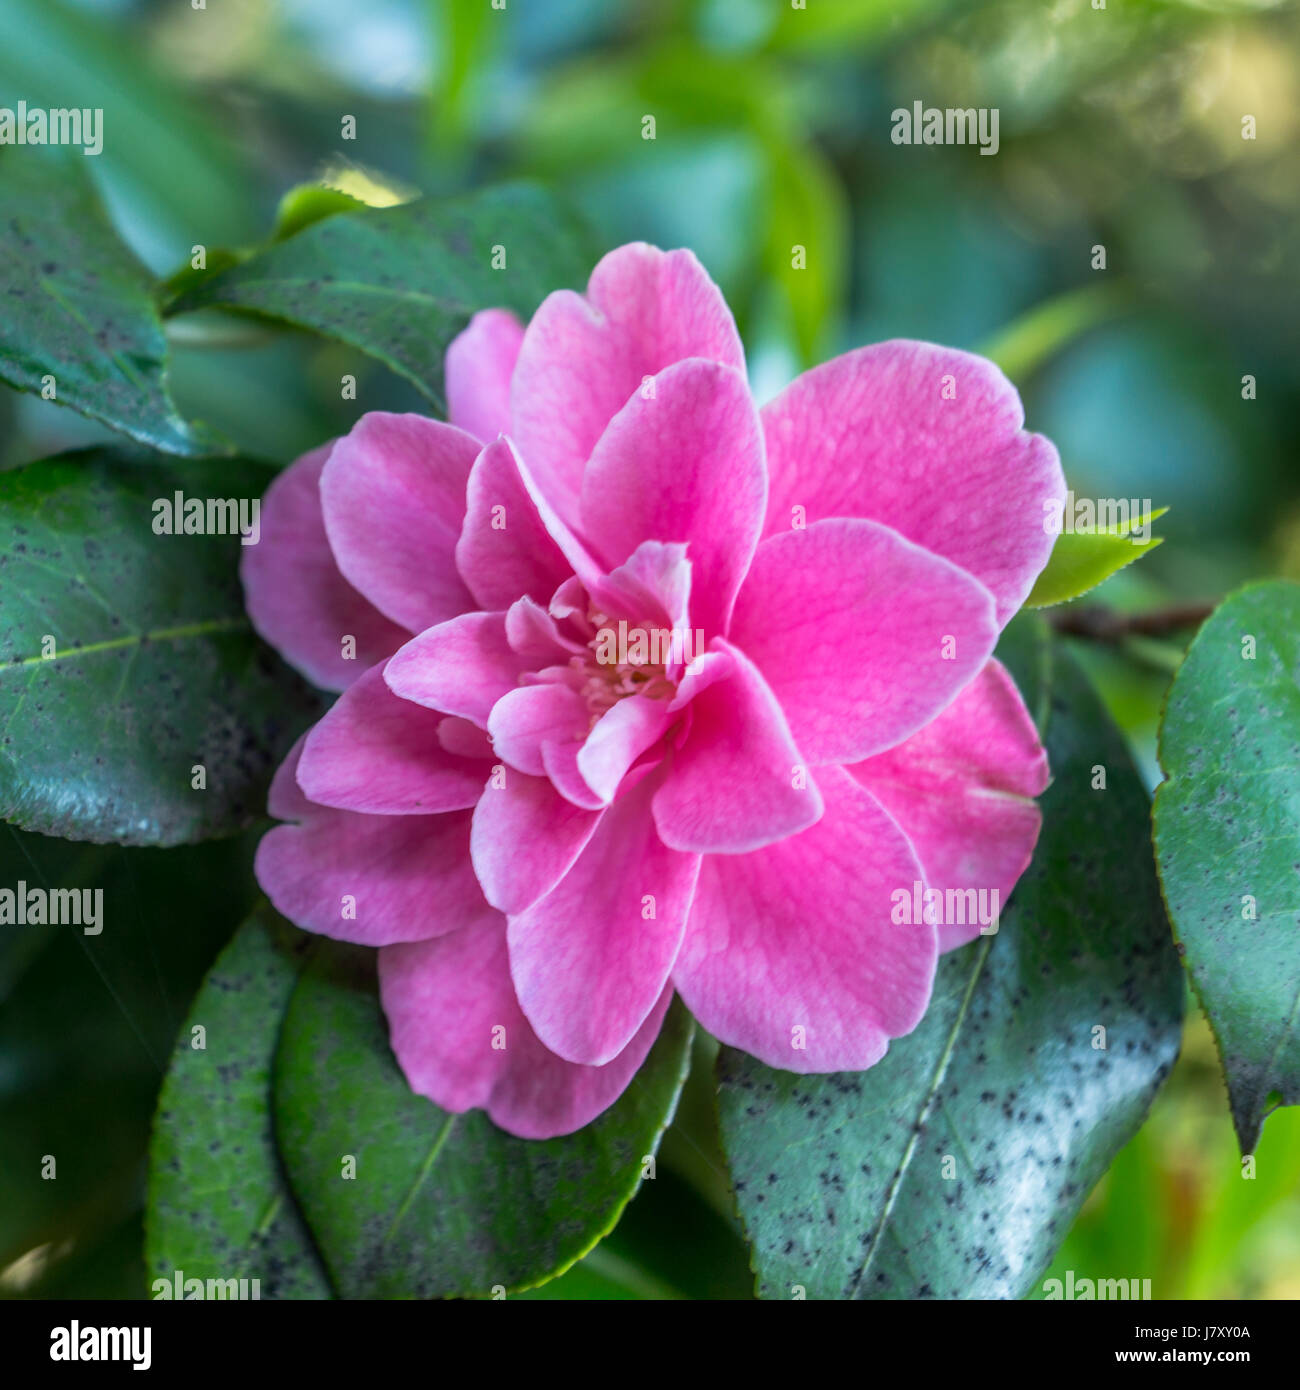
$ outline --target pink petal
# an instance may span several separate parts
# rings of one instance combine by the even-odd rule
[[[475,808],[471,844],[474,868],[488,901],[505,913],[518,913],[554,888],[590,840],[602,813],[578,808],[561,796],[546,778],[530,777],[509,767],[500,781],[492,779]]]
[[[895,890],[912,891],[922,872],[905,836],[875,799],[840,769],[828,768],[818,774],[826,805],[825,815],[812,829],[751,854],[706,856],[673,981],[700,1024],[719,1039],[781,1069],[802,1073],[861,1070],[881,1059],[891,1037],[903,1036],[919,1023],[930,997],[937,953],[934,926],[895,924],[891,917]]]
[[[876,519],[972,573],[996,596],[999,626],[1018,610],[1048,558],[1054,539],[1044,528],[1044,502],[1066,496],[1057,451],[1048,439],[1022,431],[1023,410],[1016,391],[993,363],[974,355],[901,339],[849,352],[802,375],[762,411],[770,482],[767,534],[788,530],[796,513],[807,522],[840,515]]]
[[[309,803],[296,783],[296,773],[303,740],[298,741],[272,783],[269,807],[272,816],[299,822],[275,827],[260,840],[255,857],[255,877],[278,911],[304,929],[338,939],[373,946],[424,939],[465,927],[483,926],[498,916],[485,900],[469,859],[471,814],[467,811],[441,815],[381,816],[335,810]]]
[[[337,442],[321,476],[321,493],[326,530],[339,566],[349,581],[385,615],[416,633],[476,606],[455,567],[454,551],[465,514],[466,483],[480,445],[469,435],[455,427],[417,415],[373,412],[362,417],[347,436]]]
[[[572,571],[560,549],[551,536],[521,476],[515,454],[507,440],[499,438],[485,447],[470,472],[464,523],[455,549],[456,565],[479,605],[491,609],[504,609],[525,594],[544,604]]]
[[[933,719],[982,668],[995,644],[998,628],[991,594],[968,573],[873,521],[836,519],[771,536],[760,545],[737,602],[730,637],[759,667],[788,718],[795,742],[810,764],[853,762],[897,744]]]
[[[586,738],[588,726],[587,706],[581,697],[566,685],[550,682],[515,688],[501,697],[493,707],[488,720],[488,732],[497,756],[509,766],[533,776],[544,776],[543,745],[580,742]]]
[[[650,376],[683,359],[696,356],[744,370],[743,350],[725,299],[689,250],[667,252],[636,242],[611,252],[594,268],[585,297],[569,291],[553,292],[542,304],[526,329],[511,388],[513,435],[548,496],[568,521],[575,520],[583,467],[608,423]]]
[[[648,805],[655,778],[643,780],[605,811],[586,849],[554,890],[509,922],[510,961],[520,1004],[543,1043],[569,1061],[598,1066],[612,1060],[627,1046],[659,1001],[677,953],[698,870],[699,857],[671,852],[657,837]]]
[[[468,613],[433,627],[407,643],[389,661],[384,672],[389,688],[403,699],[467,719],[484,729],[494,704],[509,691],[514,690],[527,662],[507,644],[504,613]]]
[[[482,764],[447,751],[440,737],[441,716],[430,710],[394,695],[385,682],[383,666],[375,666],[349,688],[307,734],[298,767],[299,784],[312,802],[341,809],[383,815],[425,814],[473,808],[482,792],[485,776]]]
[[[666,701],[643,695],[622,698],[603,715],[592,729],[576,756],[578,770],[591,790],[605,803],[612,801],[625,774],[640,755],[665,734],[671,718]]]
[[[910,838],[931,889],[963,892],[960,915],[970,917],[968,890],[996,893],[1000,911],[1030,861],[1042,819],[1034,800],[1048,783],[1048,763],[1035,728],[1012,679],[995,659],[938,718],[896,748],[846,769],[875,795]],[[981,933],[978,921],[946,922],[938,928],[940,951],[948,951]]]
[[[664,782],[654,800],[654,816],[661,838],[674,849],[708,853],[745,853],[804,830],[819,819],[823,804],[773,693],[747,656],[718,637],[707,654],[687,672],[694,696],[689,707],[693,722],[683,747],[675,753]],[[726,675],[719,671],[718,657],[728,660]]]
[[[606,802],[597,793],[593,792],[578,767],[577,756],[583,745],[579,742],[571,740],[566,742],[544,742],[541,749],[543,766],[545,774],[557,791],[573,805],[586,810],[602,810]]]
[[[508,644],[519,656],[540,667],[564,663],[573,655],[586,653],[586,646],[564,635],[554,617],[545,609],[526,595],[514,602],[506,612],[505,629]]]
[[[329,545],[322,516],[319,486],[321,472],[334,446],[328,444],[301,457],[273,479],[261,503],[260,540],[241,552],[241,573],[249,616],[257,632],[309,680],[326,689],[343,689],[375,663],[389,656],[410,634],[389,620],[356,591],[341,574]],[[344,656],[344,640],[352,637],[356,655]]]
[[[523,337],[523,326],[513,313],[499,309],[489,309],[475,314],[467,326],[448,346],[444,360],[444,373],[449,422],[485,443],[509,431],[509,398],[510,382]]]
[[[733,602],[761,533],[766,503],[766,478],[761,426],[743,373],[716,363],[691,358],[664,369],[644,390],[635,392],[598,439],[582,481],[581,512],[584,534],[610,567],[624,562],[643,541],[685,542],[692,569],[691,620],[709,636],[725,633]]]
[[[621,1095],[641,1065],[658,1033],[672,996],[666,989],[626,1048],[605,1066],[581,1066],[562,1060],[540,1042],[520,1010],[511,983],[504,929],[491,925],[412,945],[391,946],[379,953],[379,976],[382,1005],[388,1018],[392,1047],[412,1089],[452,1113],[482,1106],[499,1127],[524,1139],[544,1139],[576,1131],[597,1117]]]
[[[438,725],[438,739],[444,749],[461,757],[491,760],[494,755],[485,731],[466,719],[456,716],[443,717]]]

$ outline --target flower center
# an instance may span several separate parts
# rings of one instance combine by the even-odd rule
[[[597,631],[587,644],[589,654],[574,655],[569,663],[584,676],[580,691],[587,704],[593,724],[622,698],[640,694],[653,698],[670,699],[675,692],[675,682],[668,676],[668,669],[678,654],[674,646],[675,635],[671,629],[652,628],[619,620],[616,624],[601,613],[591,613],[591,622]]]

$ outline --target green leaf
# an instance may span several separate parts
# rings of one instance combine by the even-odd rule
[[[337,1289],[346,1298],[484,1296],[497,1285],[513,1291],[532,1287],[572,1266],[612,1229],[639,1184],[644,1159],[653,1154],[672,1115],[688,1067],[692,1026],[679,1002],[670,1010],[659,1039],[631,1086],[609,1110],[577,1134],[548,1141],[517,1140],[495,1127],[481,1111],[450,1115],[411,1091],[392,1056],[374,985],[373,952],[339,947],[321,952],[303,974],[285,1017],[276,1064],[275,1098],[277,1134],[289,1177]],[[344,1159],[355,1158],[355,1178],[343,1177]]]
[[[1226,600],[1201,627],[1170,690],[1160,730],[1159,757],[1167,780],[1157,790],[1154,821],[1157,860],[1169,913],[1196,990],[1214,1032],[1226,1076],[1235,1127],[1244,1153],[1254,1151],[1266,1113],[1277,1103],[1300,1104],[1300,584],[1274,581],[1248,587]]]
[[[1014,382],[1022,383],[1040,369],[1044,363],[1086,332],[1122,312],[1131,305],[1132,297],[1125,287],[1103,281],[1054,296],[1021,315],[976,349],[980,354],[989,358]]]
[[[1037,609],[1055,605],[1078,597],[1096,587],[1109,577],[1160,545],[1163,538],[1150,536],[1144,541],[1133,538],[1132,533],[1147,526],[1170,510],[1166,507],[1092,531],[1064,531],[1058,535],[1047,565],[1038,577],[1025,603],[1026,607]]]
[[[42,394],[51,386],[56,401],[156,449],[178,455],[214,454],[225,448],[213,433],[188,424],[177,412],[166,388],[166,342],[152,295],[152,279],[116,236],[98,200],[81,152],[57,158],[25,152],[8,154],[0,163],[0,297],[5,307],[0,319],[0,379],[17,389]]]
[[[921,1025],[867,1072],[802,1077],[771,1069],[729,1048],[719,1054],[720,1120],[739,1207],[764,1297],[790,1298],[796,1284],[816,1298],[1019,1297],[1030,1291],[1093,1185],[1139,1125],[1177,1053],[1185,992],[1145,844],[1148,800],[1127,751],[1090,686],[1034,619],[1020,619],[999,653],[1012,665],[1045,734],[1055,780],[1041,799],[1044,823],[1034,859],[1003,913],[999,931],[941,958],[932,1003]],[[1106,790],[1092,789],[1097,764],[1107,771]]]
[[[166,845],[230,833],[262,815],[269,776],[296,736],[321,710],[321,699],[254,636],[245,613],[237,569],[241,540],[236,536],[156,535],[152,502],[181,490],[186,498],[258,498],[273,474],[261,465],[235,460],[178,465],[111,449],[92,449],[44,460],[0,477],[0,817],[44,834],[84,840]],[[193,787],[195,765],[205,768],[206,788]]]
[[[281,1170],[274,1141],[270,1100],[272,1067],[282,1017],[313,942],[262,903],[245,922],[209,974],[181,1032],[159,1100],[151,1147],[146,1246],[150,1280],[196,1279],[258,1279],[263,1299],[330,1298],[328,1282]],[[203,1028],[203,1048],[192,1048],[192,1029]]]
[[[342,212],[358,211],[365,206],[361,201],[342,191],[317,183],[304,183],[295,186],[282,196],[278,205],[271,237],[272,242],[285,241],[318,222]]]
[[[540,187],[515,183],[448,200],[423,199],[396,207],[338,213],[190,288],[171,306],[172,312],[218,306],[253,312],[320,332],[368,353],[414,384],[431,402],[442,405],[441,371],[445,347],[478,309],[504,306],[527,318],[551,290],[584,285],[592,260],[585,250],[585,234],[572,215]],[[494,247],[504,248],[505,268],[493,269]]]
[[[102,892],[96,934],[73,925],[8,924],[0,928],[0,1055],[3,1059],[0,1119],[0,1269],[39,1245],[87,1249],[101,1232],[139,1211],[150,1123],[170,1049],[190,1001],[216,955],[253,903],[253,834],[165,850],[80,844],[0,826],[0,884],[7,888],[78,889]],[[57,1181],[42,1176],[45,1154],[57,1162]],[[143,1294],[142,1276],[133,1295]]]

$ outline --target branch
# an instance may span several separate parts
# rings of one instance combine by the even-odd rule
[[[1057,633],[1114,645],[1130,637],[1162,637],[1199,625],[1214,611],[1215,603],[1183,603],[1144,613],[1126,614],[1098,605],[1067,606],[1056,610],[1049,615],[1049,622]]]

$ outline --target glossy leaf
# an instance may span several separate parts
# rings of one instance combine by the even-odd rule
[[[921,1025],[867,1072],[804,1077],[771,1069],[729,1048],[719,1058],[720,1120],[740,1212],[751,1240],[761,1295],[773,1298],[888,1298],[1021,1297],[1031,1290],[1093,1185],[1137,1128],[1178,1051],[1184,987],[1145,844],[1147,797],[1121,739],[1083,678],[1034,619],[1022,619],[1008,631],[1001,653],[1012,666],[1045,733],[1055,779],[1041,800],[1045,821],[1035,858],[1002,914],[999,931],[941,958],[933,1000]],[[1094,789],[1097,767],[1106,771],[1106,789]]]
[[[330,1298],[328,1283],[280,1166],[274,1141],[270,1098],[272,1067],[282,1017],[312,943],[263,903],[245,922],[208,975],[178,1039],[160,1097],[151,1146],[146,1248],[149,1280],[241,1280],[258,1280],[261,1298]]]
[[[374,985],[373,951],[335,947],[323,952],[302,975],[285,1019],[276,1065],[275,1096],[277,1135],[293,1187],[339,1293],[351,1298],[485,1296],[498,1286],[510,1291],[529,1288],[569,1268],[610,1231],[641,1180],[643,1164],[655,1151],[674,1110],[689,1061],[692,1024],[679,1003],[670,1010],[658,1041],[631,1086],[608,1111],[576,1134],[547,1141],[521,1141],[499,1130],[479,1111],[452,1116],[411,1091],[392,1056]],[[355,1177],[344,1176],[347,1158],[355,1160]]]
[[[1229,598],[1201,627],[1170,690],[1160,731],[1160,760],[1167,779],[1158,789],[1155,807],[1156,854],[1169,913],[1197,993],[1213,1028],[1227,1080],[1234,1121],[1243,1152],[1254,1151],[1266,1113],[1276,1104],[1300,1102],[1300,584],[1276,581],[1250,587]]]
[[[0,816],[32,831],[84,840],[167,845],[233,832],[263,813],[268,778],[298,733],[321,711],[320,698],[255,637],[246,618],[238,576],[239,536],[154,534],[154,501],[173,497],[257,499],[272,474],[266,467],[242,461],[194,463],[182,467],[116,450],[93,449],[51,458],[0,476]],[[206,786],[194,786],[201,765]]]
[[[584,286],[593,259],[583,251],[584,234],[571,215],[544,190],[518,183],[446,200],[423,199],[396,207],[337,213],[190,288],[172,305],[173,311],[218,306],[253,312],[332,336],[373,356],[410,381],[436,404],[441,404],[442,357],[448,343],[478,309],[506,306],[526,318],[552,289]]]
[[[190,425],[179,415],[166,390],[166,340],[152,296],[152,279],[117,237],[101,206],[87,172],[87,160],[79,151],[59,157],[12,151],[0,163],[0,353],[0,379],[19,389],[44,395],[160,451],[182,455],[213,454],[223,447],[213,434]]]

